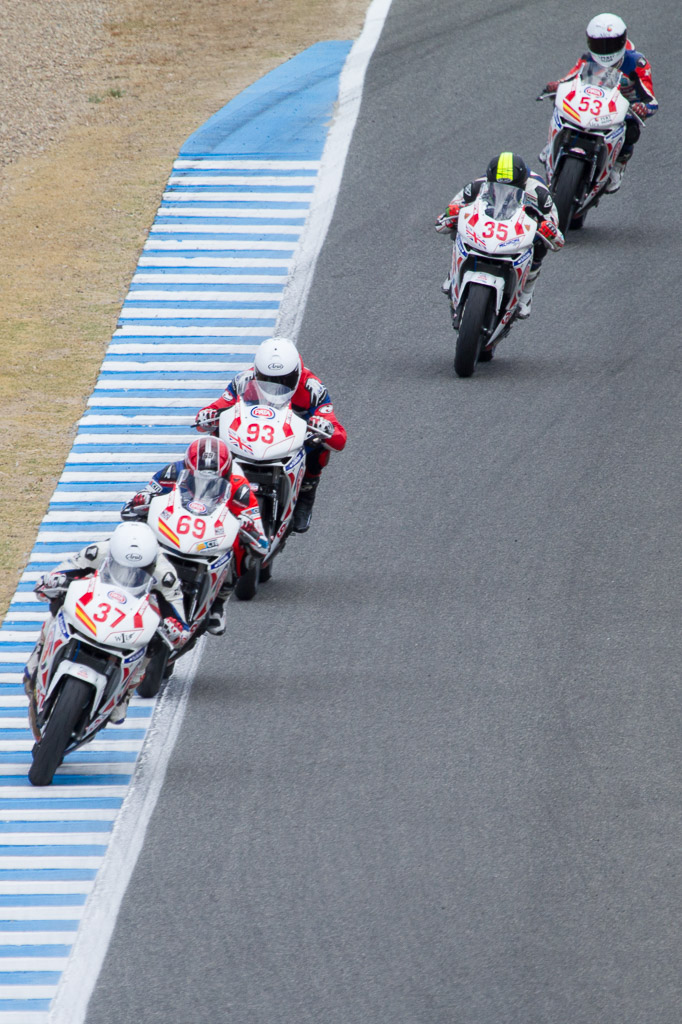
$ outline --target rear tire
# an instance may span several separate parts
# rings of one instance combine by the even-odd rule
[[[269,581],[272,575],[272,564],[271,562],[266,565],[262,565],[260,569],[260,577],[259,582],[264,583]]]
[[[585,165],[583,161],[573,157],[566,157],[560,169],[558,178],[555,182],[553,192],[559,220],[559,228],[565,235],[573,218],[573,211],[575,207],[584,173]]]
[[[483,331],[488,322],[489,306],[493,293],[489,287],[478,284],[470,284],[463,311],[457,339],[454,363],[454,369],[458,376],[463,378],[470,377],[473,373],[484,342]]]
[[[157,696],[163,679],[166,678],[166,674],[168,659],[170,655],[170,650],[164,645],[152,654],[142,679],[137,687],[137,694],[142,698],[149,699]]]
[[[253,600],[257,592],[260,579],[260,574],[261,568],[259,560],[254,558],[253,563],[245,573],[239,577],[236,583],[234,593],[238,600],[243,601]]]
[[[92,687],[84,681],[67,676],[61,684],[61,689],[40,741],[33,749],[33,762],[28,773],[29,781],[35,786],[45,786],[52,783],[54,774],[61,763],[83,711],[88,705],[92,697]]]

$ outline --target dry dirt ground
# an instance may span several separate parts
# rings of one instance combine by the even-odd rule
[[[0,107],[0,617],[4,614],[30,550],[84,409],[175,156],[186,137],[241,90],[279,64],[318,40],[355,38],[359,33],[369,0],[2,0],[0,7],[0,63],[3,85]]]

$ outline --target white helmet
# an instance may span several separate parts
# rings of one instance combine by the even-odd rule
[[[625,54],[627,39],[627,28],[625,22],[618,16],[608,13],[604,13],[592,18],[587,27],[587,44],[592,59],[597,63],[605,67],[611,67],[619,64]]]
[[[301,372],[301,358],[295,345],[291,340],[283,338],[271,338],[262,342],[257,350],[254,362],[255,376],[256,381],[267,382],[281,385],[294,391],[298,384]]]
[[[154,563],[158,553],[158,544],[152,529],[145,523],[126,522],[119,525],[111,536],[109,548],[111,558],[118,566],[136,569],[148,567]]]

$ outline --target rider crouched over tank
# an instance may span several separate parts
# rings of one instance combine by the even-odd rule
[[[190,443],[183,459],[170,463],[155,474],[146,486],[124,505],[120,516],[125,520],[147,520],[152,499],[159,495],[168,494],[181,483],[192,490],[196,500],[202,500],[209,495],[212,500],[224,501],[230,513],[239,521],[240,531],[233,546],[237,579],[247,570],[250,554],[254,557],[264,557],[268,550],[268,542],[263,531],[260,510],[256,496],[246,478],[233,470],[232,455],[224,442],[213,437],[204,437]],[[223,635],[226,626],[225,603],[232,593],[236,579],[230,576],[221,590],[210,611],[207,631],[214,635]]]
[[[182,590],[173,566],[160,549],[153,531],[144,523],[123,523],[116,528],[109,539],[88,545],[41,577],[34,588],[38,599],[50,602],[50,612],[43,625],[40,636],[24,668],[24,687],[29,697],[34,688],[45,638],[63,601],[71,581],[89,576],[98,571],[107,571],[113,582],[123,586],[131,585],[134,577],[144,574],[151,576],[151,590],[156,596],[162,621],[147,648],[148,661],[147,668],[163,675],[169,654],[183,645],[189,636],[189,631],[184,619]],[[125,720],[131,693],[129,689],[109,716],[110,723],[119,724]]]
[[[626,131],[624,144],[612,169],[604,192],[611,194],[620,188],[625,170],[641,134],[641,128],[637,118],[644,121],[655,114],[659,107],[654,93],[651,65],[645,56],[637,50],[628,38],[626,24],[619,16],[608,13],[603,13],[592,18],[586,29],[588,52],[582,55],[572,69],[561,79],[547,83],[546,93],[556,93],[559,84],[572,78],[590,61],[603,67],[617,69],[621,74],[620,92],[629,103],[633,115],[626,118]],[[540,162],[546,163],[548,150],[547,145],[539,155]]]
[[[446,210],[436,221],[436,231],[441,232],[456,230],[460,209],[474,202],[485,182],[498,182],[516,187],[524,191],[523,204],[526,214],[536,220],[538,225],[533,246],[533,260],[519,302],[517,315],[521,320],[530,316],[533,294],[547,250],[556,251],[564,245],[564,238],[559,228],[558,214],[552,197],[543,178],[538,174],[530,172],[524,160],[516,154],[507,151],[492,159],[489,164],[485,175],[470,182],[453,197]],[[449,296],[451,287],[451,280],[449,276],[440,289]]]
[[[336,418],[329,393],[325,385],[305,366],[294,342],[283,338],[272,338],[262,342],[257,351],[253,366],[239,373],[227,386],[222,396],[199,411],[196,417],[197,430],[215,435],[218,431],[220,413],[234,406],[251,380],[281,384],[293,392],[291,403],[294,412],[308,423],[321,437],[306,442],[306,470],[293,515],[293,530],[301,534],[309,529],[317,490],[323,469],[328,463],[331,450],[342,451],[347,441],[346,431]]]

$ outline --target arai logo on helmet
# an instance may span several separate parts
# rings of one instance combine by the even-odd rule
[[[251,409],[251,416],[259,418],[274,418],[275,414],[274,410],[266,406],[257,406]]]
[[[140,563],[143,559],[143,555],[139,553],[133,552],[129,552],[124,556],[126,562],[131,563]]]
[[[107,594],[108,597],[120,604],[127,604],[127,597],[121,592],[114,590],[110,590]]]
[[[207,510],[207,506],[200,502],[196,501],[192,501],[188,503],[187,508],[191,511],[197,513],[205,513]]]
[[[285,366],[281,363],[277,362],[271,362],[268,366],[269,371],[270,370],[283,370]]]
[[[594,86],[587,86],[583,89],[585,93],[591,96],[596,96],[600,97],[605,95],[604,90],[598,87]]]

